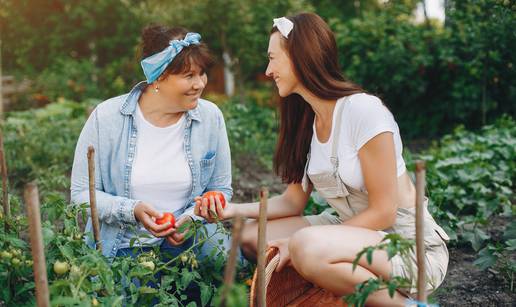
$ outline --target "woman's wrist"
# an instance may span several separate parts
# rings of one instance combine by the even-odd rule
[[[134,206],[133,209],[133,214],[135,218],[136,222],[140,222],[138,217],[139,213],[140,212],[136,212],[139,210],[143,203],[142,201],[137,201]]]
[[[228,210],[228,217],[227,215],[226,219],[231,219],[239,215],[242,215],[242,212],[240,212],[240,206],[234,203],[229,203],[228,205],[228,209],[230,208],[230,210]]]

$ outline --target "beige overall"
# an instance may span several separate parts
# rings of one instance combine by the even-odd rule
[[[311,225],[338,225],[365,210],[368,205],[368,194],[345,184],[338,173],[338,163],[337,152],[339,137],[341,116],[337,113],[333,141],[331,162],[333,166],[333,171],[310,175],[306,175],[310,159],[309,152],[302,183],[303,188],[306,192],[310,180],[317,191],[336,212],[338,216],[332,215],[326,211],[318,215],[306,216],[306,218]],[[427,209],[429,199],[425,198],[424,238],[426,253],[425,259],[427,291],[432,292],[441,284],[446,274],[449,257],[446,242],[450,239],[442,228],[437,224]],[[403,258],[399,255],[394,256],[391,261],[392,276],[401,276],[411,281],[412,287],[404,290],[405,294],[412,296],[417,292],[416,285],[417,270],[415,249],[407,257]],[[415,207],[410,208],[398,208],[395,224],[390,228],[378,232],[383,235],[387,233],[396,233],[405,238],[415,240]],[[339,109],[334,111],[340,113]]]

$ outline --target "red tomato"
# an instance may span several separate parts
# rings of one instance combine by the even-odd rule
[[[209,204],[210,198],[212,195],[214,198],[219,197],[223,209],[225,208],[226,204],[224,195],[220,192],[216,191],[209,191],[205,193],[204,193],[202,197],[203,199],[207,198]]]
[[[165,212],[164,214],[163,212],[163,217],[159,219],[156,219],[156,224],[160,225],[170,222],[170,224],[169,228],[170,228],[174,227],[175,223],[175,218],[173,214],[171,213]]]

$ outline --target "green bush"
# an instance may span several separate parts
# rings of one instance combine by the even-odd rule
[[[370,91],[380,95],[396,116],[405,139],[420,138],[435,138],[452,131],[455,126],[462,123],[469,129],[479,128],[506,113],[516,117],[516,88],[513,81],[516,77],[516,35],[513,30],[516,26],[516,6],[513,1],[491,0],[448,1],[445,25],[432,20],[428,23],[416,24],[412,16],[418,0],[390,1],[380,5],[377,1],[361,1],[360,5],[322,1],[292,0],[274,3],[267,1],[227,1],[213,5],[212,1],[194,1],[186,6],[175,0],[174,5],[159,1],[142,1],[137,6],[127,1],[102,0],[94,3],[75,1],[70,2],[0,1],[0,34],[2,38],[2,61],[5,73],[37,80],[43,95],[53,97],[60,95],[72,100],[81,100],[85,97],[104,98],[120,94],[143,77],[135,56],[140,30],[148,21],[187,26],[201,33],[221,64],[224,50],[233,57],[232,68],[236,74],[238,90],[246,88],[243,83],[251,81],[264,71],[267,63],[266,52],[272,18],[300,11],[314,11],[326,17],[336,35],[342,69],[347,75]],[[91,76],[78,76],[75,71],[80,71]]]
[[[462,127],[455,128],[454,133],[446,136],[419,157],[427,162],[427,185],[430,202],[429,209],[450,236],[455,244],[468,243],[474,250],[479,252],[479,258],[474,262],[482,269],[494,267],[502,271],[505,279],[510,283],[511,291],[513,290],[514,273],[516,272],[516,260],[512,256],[516,247],[516,224],[514,217],[516,210],[515,199],[516,181],[516,121],[509,117],[502,117],[493,125],[486,126],[478,133],[468,132]],[[501,235],[489,229],[494,221],[499,224]]]
[[[58,58],[50,67],[41,72],[35,80],[35,86],[34,90],[39,93],[43,93],[49,101],[57,101],[58,98],[65,98],[75,101],[82,101],[90,97],[98,97],[98,80],[99,70],[90,60],[79,60],[71,58]]]
[[[427,178],[429,195],[438,219],[442,222],[447,230],[463,229],[465,227],[486,225],[490,219],[497,215],[511,216],[514,212],[514,194],[516,179],[516,123],[513,118],[503,117],[493,125],[485,126],[480,133],[467,132],[463,127],[458,127],[453,134],[444,137],[421,156],[427,163]],[[458,234],[470,240],[474,248],[478,249],[482,241],[483,234],[478,227],[474,230],[480,232],[472,237],[471,229],[465,229]]]
[[[498,0],[486,0],[480,1],[469,0],[465,1],[450,1],[451,7],[447,12],[445,26],[434,22],[415,24],[411,16],[415,1],[390,1],[383,10],[367,11],[362,16],[346,20],[332,19],[330,23],[336,34],[342,68],[349,78],[359,83],[366,89],[380,95],[395,114],[404,138],[434,138],[449,132],[458,124],[465,124],[469,129],[478,128],[506,113],[515,115],[516,89],[512,81],[516,76],[514,68],[516,57],[513,51],[516,46],[516,38],[513,30],[516,26],[515,7]]]
[[[225,115],[232,156],[236,159],[240,156],[244,155],[251,156],[258,160],[262,166],[268,170],[272,170],[272,159],[277,137],[277,121],[275,111],[266,107],[261,107],[254,103],[246,104],[233,103],[229,102],[223,106],[223,111]]]
[[[70,173],[76,144],[79,134],[86,119],[88,106],[93,105],[95,101],[80,104],[72,102],[63,101],[59,103],[53,103],[42,109],[36,109],[9,114],[2,127],[9,179],[12,187],[19,190],[25,182],[37,179],[40,184],[40,191],[44,197],[48,193],[59,191],[68,194]]]

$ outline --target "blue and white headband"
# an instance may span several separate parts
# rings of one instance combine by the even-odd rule
[[[171,40],[168,47],[162,51],[146,58],[141,61],[141,65],[143,69],[145,75],[147,79],[147,83],[149,84],[153,82],[164,72],[167,67],[172,61],[184,48],[193,44],[196,45],[200,44],[201,35],[197,33],[187,33],[183,40]]]
[[[285,17],[280,17],[282,18],[277,18],[273,19],[273,27],[276,27],[282,35],[286,38],[288,38],[289,33],[291,32],[294,26],[293,22]]]

